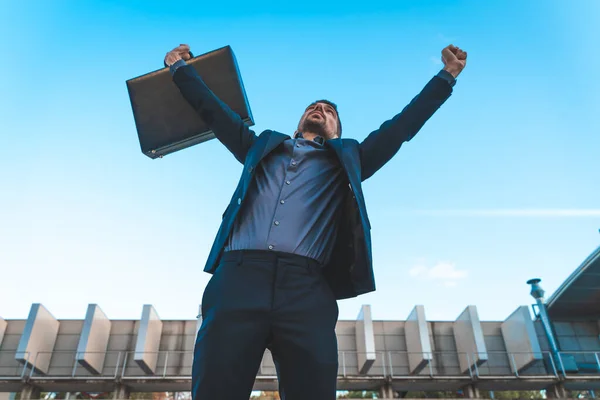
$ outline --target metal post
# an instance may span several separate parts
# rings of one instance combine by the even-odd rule
[[[35,355],[34,364],[33,362],[31,370],[30,372],[29,377],[30,379],[33,375],[35,367],[36,369],[37,363],[37,359],[39,355],[39,352],[36,352],[36,357]]]
[[[547,397],[550,398],[566,398],[566,391],[562,383],[557,383],[551,387],[547,390]]]
[[[163,378],[166,377],[166,373],[167,369],[169,355],[169,351],[167,351],[166,354],[165,359],[165,363],[163,373]]]
[[[555,362],[551,354],[550,355],[550,359],[551,363],[554,373],[555,377],[559,378],[558,377],[558,373]]]
[[[29,357],[26,357],[25,360],[25,364],[24,362],[23,368],[21,373],[20,378],[23,379],[27,370],[27,366],[29,365]]]
[[[118,383],[115,387],[113,400],[119,400],[128,399],[130,394],[129,388],[126,386],[120,383]]]
[[[472,384],[468,384],[464,389],[465,394],[467,398],[480,398],[480,394],[478,388]]]
[[[547,337],[552,355],[559,363],[564,376],[566,376],[564,368],[559,352],[559,347],[553,333],[551,323],[544,302],[544,296],[545,292],[539,285],[540,279],[535,278],[526,282],[531,285],[531,295],[536,301],[541,322]]]
[[[125,352],[125,354],[123,362],[122,374],[121,375],[122,377],[125,376],[125,371],[127,363],[127,360],[129,352]]]
[[[122,352],[120,351],[119,350],[116,363],[115,370],[114,378],[117,378],[118,374],[120,361]]]
[[[72,373],[71,377],[75,377],[76,370],[77,368],[78,358],[79,352],[76,352],[75,357],[74,364],[73,366]]]
[[[40,389],[30,384],[26,384],[22,387],[20,399],[24,400],[28,400],[39,399],[40,397]]]
[[[393,388],[390,383],[386,383],[380,388],[379,392],[380,398],[385,399],[393,399],[394,397],[394,393]]]
[[[518,377],[519,377],[518,371],[514,357],[514,354],[511,353],[510,355],[515,376]]]
[[[346,377],[346,367],[345,356],[345,352],[342,352],[342,360],[343,372],[343,376]]]
[[[473,364],[476,374],[476,376],[479,377],[480,375],[480,374],[477,363],[475,363]]]
[[[469,353],[466,353],[467,363],[469,374],[470,377],[473,378],[473,369],[475,369],[475,372],[476,376],[479,376],[479,372],[478,370],[475,362],[471,363],[471,358],[469,355]]]
[[[432,356],[428,359],[429,373],[430,371],[430,377],[432,377],[434,376],[432,364],[433,357],[432,353],[428,353]]]
[[[560,369],[564,377],[566,378],[566,373],[562,359],[560,352],[557,352],[557,355],[560,366]]]

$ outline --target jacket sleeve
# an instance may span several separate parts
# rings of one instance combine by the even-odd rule
[[[361,176],[363,181],[369,178],[391,159],[398,151],[403,143],[412,139],[427,121],[450,96],[452,92],[452,87],[448,81],[438,76],[434,76],[417,96],[398,114],[391,119],[383,123],[380,128],[372,132],[368,136],[359,146],[361,161]]]
[[[173,80],[186,100],[195,110],[211,129],[219,141],[221,141],[236,158],[239,162],[243,164],[249,149],[257,138],[256,134],[243,122],[239,115],[234,112],[209,89],[199,75],[193,66],[189,65],[178,67],[173,76]]]

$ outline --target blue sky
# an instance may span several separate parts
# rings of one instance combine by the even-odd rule
[[[140,318],[143,304],[153,303],[162,319],[193,319],[209,276],[201,270],[242,166],[215,140],[154,161],[141,154],[124,81],[161,67],[165,52],[184,42],[197,54],[230,44],[237,56],[258,131],[272,129],[292,133],[305,106],[317,97],[338,102],[346,136],[360,139],[401,110],[440,68],[440,50],[451,42],[469,52],[469,62],[450,99],[397,156],[363,186],[373,226],[374,260],[378,291],[340,303],[340,319],[355,319],[361,304],[371,304],[375,319],[405,319],[415,304],[424,304],[428,319],[454,320],[467,305],[476,304],[482,320],[503,320],[519,305],[532,303],[525,280],[538,276],[549,294],[600,244],[600,121],[600,58],[597,45],[600,34],[600,2],[596,1],[533,1],[305,2],[274,5],[263,2],[202,2],[104,1],[0,2],[0,134],[4,149],[0,162],[2,224],[0,228],[0,317],[25,319],[32,302],[41,302],[58,318],[84,318],[87,303],[98,303],[110,318]]]

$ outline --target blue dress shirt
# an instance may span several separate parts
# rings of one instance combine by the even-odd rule
[[[300,132],[295,138],[287,140],[260,163],[256,169],[255,176],[224,251],[241,250],[272,250],[295,254],[315,259],[322,264],[327,264],[337,235],[342,202],[348,185],[348,181],[333,149],[329,148],[322,137],[317,137],[313,140],[305,140]],[[455,78],[444,69],[437,74],[452,86],[456,83]],[[185,60],[179,60],[169,67],[172,74],[180,67],[186,65]]]

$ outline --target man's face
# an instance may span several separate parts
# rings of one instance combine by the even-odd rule
[[[333,139],[338,137],[338,119],[336,111],[332,106],[325,103],[317,103],[309,106],[305,111],[299,123],[298,128],[299,132],[309,132],[314,133],[323,137],[326,139]]]

